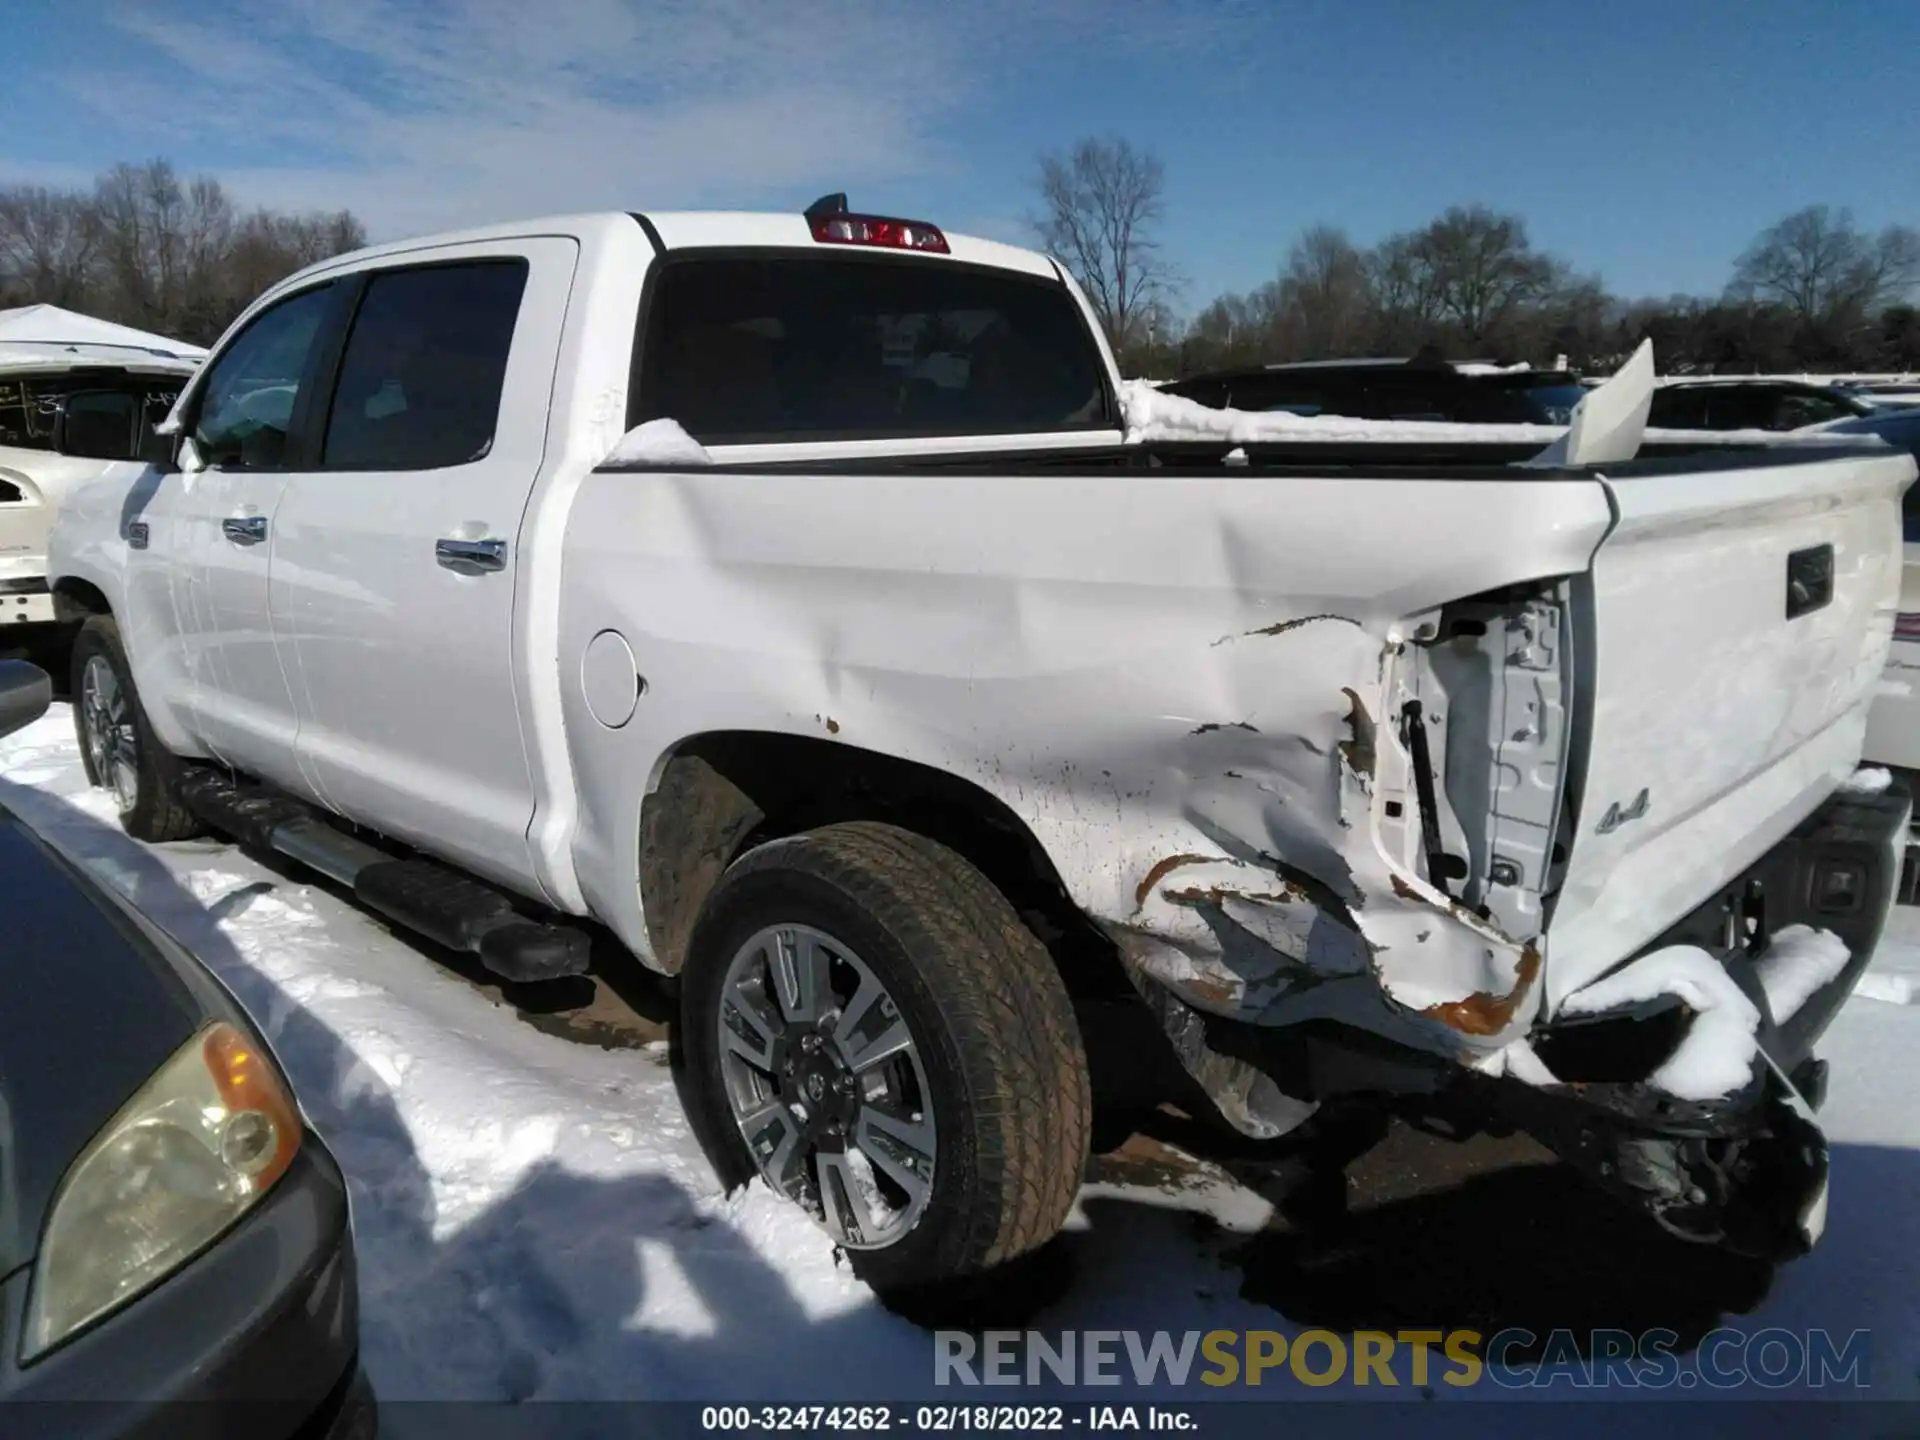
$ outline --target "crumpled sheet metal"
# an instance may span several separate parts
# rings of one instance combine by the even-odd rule
[[[1201,723],[1183,745],[1183,814],[1191,839],[1158,855],[1139,873],[1130,913],[1097,916],[1132,968],[1200,1012],[1275,1027],[1322,1014],[1379,1030],[1387,1016],[1399,1038],[1468,1062],[1523,1032],[1536,1010],[1541,954],[1535,943],[1516,941],[1426,884],[1375,796],[1383,781],[1402,802],[1400,830],[1418,833],[1410,765],[1395,726],[1379,718],[1397,710],[1398,636],[1329,615],[1255,631],[1262,638],[1315,636],[1309,668],[1301,655],[1274,655],[1274,663],[1313,673],[1317,685],[1260,725]],[[1385,1006],[1357,1001],[1368,987],[1326,982],[1368,977]]]

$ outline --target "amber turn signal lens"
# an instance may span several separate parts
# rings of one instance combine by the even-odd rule
[[[230,1115],[221,1138],[222,1158],[250,1177],[256,1191],[268,1189],[287,1170],[299,1148],[302,1125],[286,1084],[265,1051],[224,1021],[209,1028],[203,1046],[203,1058]]]

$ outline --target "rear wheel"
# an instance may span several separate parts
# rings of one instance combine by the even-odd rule
[[[116,624],[110,616],[96,615],[85,621],[72,648],[71,696],[77,736],[88,781],[113,793],[124,830],[138,840],[157,842],[185,839],[201,833],[201,826],[176,798],[171,785],[178,763],[156,741],[135,689]]]
[[[1018,1289],[1003,1282],[1057,1234],[1073,1202],[1086,1158],[1090,1117],[1086,1061],[1071,1004],[1048,954],[996,889],[962,857],[928,839],[884,824],[840,824],[763,846],[734,864],[709,898],[693,938],[682,987],[682,1070],[695,1127],[727,1184],[759,1178],[812,1215],[886,1304],[928,1324],[1018,1309]]]

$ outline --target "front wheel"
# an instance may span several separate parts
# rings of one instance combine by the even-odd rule
[[[108,615],[94,615],[82,627],[72,647],[71,694],[76,732],[88,781],[113,793],[123,829],[136,840],[159,842],[191,838],[201,832],[198,822],[176,799],[171,783],[175,763],[155,739],[137,694],[115,621]]]
[[[755,1176],[808,1212],[847,1254],[854,1271],[891,1307],[931,1324],[978,1315],[989,1296],[1003,1312],[1010,1297],[996,1282],[1057,1235],[1071,1207],[1085,1163],[1091,1112],[1086,1061],[1071,1003],[1047,952],[991,883],[959,855],[923,837],[884,824],[839,824],[759,847],[732,866],[703,907],[683,977],[681,1051],[688,1107],[706,1150],[730,1186]]]

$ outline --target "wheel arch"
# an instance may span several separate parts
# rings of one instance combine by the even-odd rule
[[[90,580],[75,575],[63,575],[54,582],[51,588],[54,601],[56,620],[61,623],[79,625],[92,615],[112,615],[113,608],[105,592]]]
[[[52,580],[50,588],[54,601],[56,623],[71,629],[77,639],[78,631],[91,617],[109,618],[121,632],[121,641],[130,674],[157,740],[171,753],[183,759],[205,758],[206,753],[174,704],[175,698],[165,685],[156,683],[147,656],[137,656],[133,646],[126,643],[126,629],[131,621],[124,608],[125,595],[114,591],[119,576],[99,575],[96,567],[87,567],[94,573],[64,572]]]
[[[728,730],[701,733],[679,741],[660,761],[640,811],[638,878],[649,943],[661,968],[675,974],[683,966],[694,923],[709,892],[734,860],[759,844],[839,822],[866,820],[887,822],[946,845],[983,873],[1041,940],[1074,993],[1128,993],[1112,942],[1079,910],[1047,852],[1024,821],[1005,803],[977,784],[932,766],[836,741],[776,732]]]

